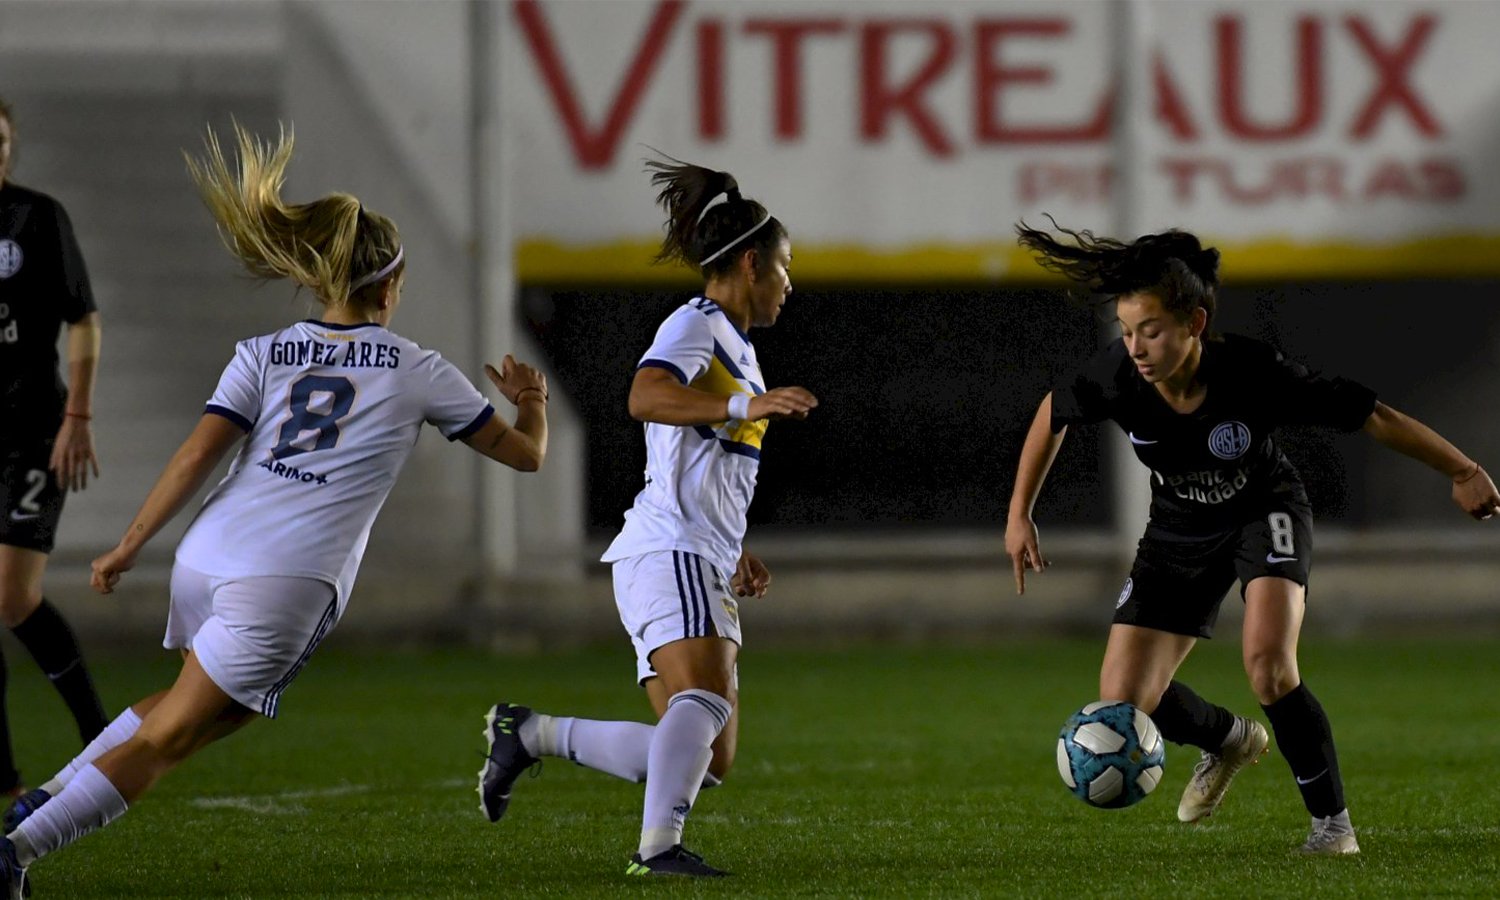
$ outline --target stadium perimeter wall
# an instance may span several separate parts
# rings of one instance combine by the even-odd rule
[[[473,262],[484,235],[475,231],[472,116],[499,115],[469,91],[469,9],[454,3],[418,15],[415,4],[385,4],[381,23],[403,22],[401,41],[349,12],[360,4],[54,3],[22,1],[0,9],[0,67],[10,83],[51,96],[114,96],[142,90],[170,97],[209,84],[279,72],[282,109],[303,137],[294,189],[352,188],[397,215],[430,264],[412,269],[412,298],[402,327],[476,371],[483,347],[472,298],[504,277]],[[557,463],[567,439],[552,463],[562,482],[519,487],[496,505],[548,513],[542,539],[523,546],[514,539],[522,519],[497,520],[475,463],[441,442],[424,441],[376,530],[362,579],[341,634],[357,637],[455,638],[509,646],[618,637],[605,575],[587,564],[599,536],[583,526],[592,473]],[[751,613],[750,639],[830,640],[864,636],[990,636],[1046,629],[1102,629],[1124,570],[1115,537],[1063,534],[1051,545],[1060,564],[1023,601],[1011,598],[1008,571],[996,564],[1000,530],[941,532],[929,521],[909,537],[821,528],[815,521],[755,543],[777,570],[776,597]],[[1367,485],[1377,507],[1402,509],[1401,496],[1421,494],[1419,513],[1380,535],[1353,533],[1323,539],[1310,618],[1314,628],[1454,626],[1494,630],[1499,580],[1491,541],[1435,524],[1424,478],[1398,474]],[[128,433],[162,443],[126,473],[109,469],[109,432],[132,423],[100,421],[107,478],[71,503],[48,589],[92,639],[134,641],[159,630],[164,614],[167,539],[116,599],[86,592],[86,562],[124,521],[170,448],[170,434],[185,433],[194,410],[212,384],[153,381],[111,325],[111,297],[105,295],[107,364],[116,365],[113,385],[101,384],[101,400],[149,389],[167,392],[154,420]],[[602,174],[560,170],[588,190],[551,205],[621,222],[634,244],[605,251],[597,273],[642,255],[655,221],[629,153],[630,206],[618,216],[599,216],[595,201],[612,195]],[[530,94],[533,114],[550,108],[532,54],[514,28],[516,4],[501,4],[497,35],[501,76]],[[1422,395],[1412,411],[1461,422],[1468,396],[1494,396],[1500,380],[1481,365],[1459,391],[1419,379],[1406,385]],[[512,228],[523,253],[520,275],[538,283],[591,268],[536,243],[548,235]],[[600,78],[578,73],[587,111],[594,117],[609,102],[630,48],[596,60]],[[192,321],[176,340],[192,341],[216,325],[193,315],[202,297],[157,306],[156,329],[170,333],[176,319]],[[675,117],[683,98],[658,88],[651,107],[619,138],[628,144]],[[773,133],[757,134],[748,144],[700,143],[683,135],[687,151],[737,159],[776,149]],[[1410,4],[1387,4],[1370,31],[1388,44],[1420,27]],[[1351,331],[1324,349],[1401,353],[1404,342],[1388,330],[1372,337]],[[677,24],[669,65],[690,64],[689,24],[712,24],[714,6],[697,5]],[[554,116],[547,132],[523,136],[521,149],[567,160],[572,153]],[[1477,359],[1493,360],[1500,323],[1479,309],[1462,336],[1480,342]],[[1051,188],[1084,217],[1106,214],[1084,178]],[[1352,25],[1329,18],[1321,27],[1344,43],[1338,53],[1362,66]],[[1425,139],[1398,105],[1381,113],[1406,141]],[[635,4],[622,33],[634,33],[666,5]],[[498,336],[513,322],[508,294],[490,294]],[[83,220],[78,228],[88,254],[114,238]],[[761,78],[756,122],[775,123],[774,97]],[[1414,304],[1448,299],[1454,289],[1437,282],[1412,293]],[[892,139],[920,157],[926,151],[893,119]],[[1077,463],[1105,491],[1108,479],[1098,458]],[[1436,77],[1425,62],[1412,76],[1426,99]],[[1492,283],[1457,287],[1475,302],[1495,296]],[[563,50],[572,66],[589,53],[570,36]],[[750,27],[736,11],[728,33],[742,43]],[[484,561],[494,556],[519,561],[519,577]],[[546,4],[548,21],[567,26],[563,4]],[[778,179],[773,166],[759,179],[771,201]],[[944,282],[968,270],[938,271],[907,268]],[[942,90],[944,114],[967,104]],[[971,35],[975,7],[963,4],[964,34]],[[1101,31],[1091,22],[1076,25],[1075,37]],[[1358,112],[1358,98],[1341,98],[1344,113]],[[1494,190],[1475,169],[1476,193]],[[508,244],[488,264],[504,267]],[[189,104],[180,114],[201,118],[201,107]],[[1088,171],[1098,147],[1081,150]],[[738,65],[757,65],[742,46]],[[1009,478],[997,463],[995,490]],[[1108,502],[1080,495],[1078,505]],[[526,218],[525,208],[499,215]],[[1236,611],[1226,602],[1226,628]]]

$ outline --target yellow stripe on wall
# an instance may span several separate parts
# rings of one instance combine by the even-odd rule
[[[1236,243],[1209,241],[1223,253],[1221,272],[1226,281],[1337,280],[1485,277],[1500,276],[1500,235],[1457,234],[1381,244],[1343,241],[1297,242],[1283,238]],[[880,283],[907,284],[1056,281],[1060,278],[1037,267],[1028,253],[1010,241],[987,243],[932,243],[882,249],[850,244],[794,244],[793,284],[838,283]],[[546,239],[525,239],[516,244],[516,276],[521,283],[614,284],[698,283],[696,274],[682,267],[651,265],[659,243],[648,239],[589,244],[566,244]]]

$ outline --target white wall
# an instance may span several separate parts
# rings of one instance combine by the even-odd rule
[[[515,412],[484,383],[482,363],[498,363],[506,351],[541,365],[540,355],[517,320],[506,225],[500,95],[486,82],[476,105],[475,67],[488,45],[476,49],[471,38],[474,4],[395,0],[377,5],[351,0],[288,3],[286,94],[288,115],[297,125],[302,145],[298,174],[309,185],[342,178],[359,195],[396,218],[411,249],[407,292],[413,302],[396,326],[439,349],[487,389],[507,418]],[[562,385],[552,384],[550,459],[541,474],[524,477],[476,459],[459,462],[420,450],[412,465],[431,464],[414,482],[424,486],[436,481],[447,487],[438,495],[413,495],[405,513],[417,518],[431,504],[468,518],[470,547],[483,558],[488,575],[571,579],[578,573],[582,533],[582,433]],[[484,156],[475,161],[476,122],[487,129]]]

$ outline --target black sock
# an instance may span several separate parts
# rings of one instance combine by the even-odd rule
[[[28,650],[61,696],[73,715],[83,742],[87,746],[109,723],[85,665],[74,634],[59,612],[44,598],[36,610],[24,621],[11,630]]]
[[[1278,747],[1291,768],[1310,814],[1319,818],[1326,818],[1344,810],[1346,803],[1330,723],[1321,705],[1303,683],[1270,705],[1263,706],[1273,729]]]
[[[1186,685],[1173,680],[1163,693],[1156,709],[1150,716],[1164,738],[1178,744],[1195,746],[1212,753],[1219,753],[1234,724],[1234,715],[1228,710],[1205,701]]]
[[[0,792],[9,791],[20,784],[20,776],[15,767],[8,723],[8,717],[5,705],[5,699],[7,683],[7,672],[3,652],[0,652]]]

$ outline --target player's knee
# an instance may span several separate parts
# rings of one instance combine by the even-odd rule
[[[1252,690],[1261,704],[1270,704],[1295,688],[1299,680],[1295,659],[1279,651],[1266,652],[1246,652],[1245,667]]]

